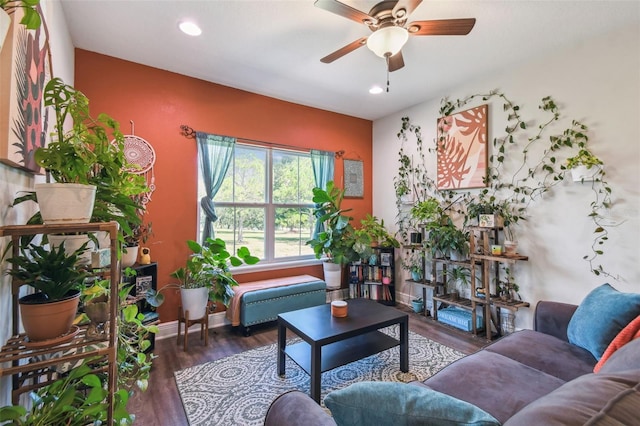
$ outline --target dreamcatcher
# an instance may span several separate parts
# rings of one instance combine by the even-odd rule
[[[131,135],[124,135],[124,153],[127,164],[124,170],[136,174],[144,175],[149,191],[141,195],[141,199],[139,201],[144,208],[151,199],[151,195],[156,189],[155,183],[154,166],[156,159],[155,151],[149,142],[142,138],[134,135],[134,122],[130,120],[132,133]]]

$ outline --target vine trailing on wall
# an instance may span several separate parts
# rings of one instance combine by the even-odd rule
[[[605,270],[601,264],[597,264],[598,257],[604,253],[603,245],[608,239],[608,232],[604,214],[611,206],[611,188],[606,179],[602,161],[593,155],[588,148],[587,126],[575,120],[560,134],[545,135],[551,132],[550,126],[561,119],[559,107],[551,96],[543,97],[539,108],[550,116],[538,126],[533,135],[526,138],[526,143],[520,148],[518,136],[530,127],[521,116],[521,108],[500,91],[494,90],[484,94],[476,94],[453,101],[446,98],[442,99],[439,114],[445,118],[474,101],[480,100],[484,102],[494,99],[500,101],[507,120],[503,135],[492,140],[493,149],[488,159],[487,173],[483,180],[485,188],[475,191],[464,192],[449,190],[436,191],[436,182],[427,172],[423,139],[420,126],[412,124],[409,117],[403,117],[401,128],[397,135],[401,142],[398,174],[394,179],[398,210],[397,222],[401,236],[406,243],[409,230],[417,228],[415,221],[404,205],[434,197],[449,204],[450,211],[462,215],[466,224],[470,218],[470,212],[482,204],[490,204],[509,218],[504,227],[510,228],[521,220],[526,220],[526,210],[530,204],[564,180],[571,167],[577,164],[595,166],[591,186],[594,196],[588,215],[594,223],[594,237],[591,247],[591,252],[583,257],[594,274],[618,278]],[[514,154],[519,147],[522,161],[516,164],[515,171],[511,176],[505,176],[504,165],[507,158],[513,160]],[[410,157],[405,146],[411,134],[416,138],[416,158]],[[433,155],[444,140],[444,129],[438,129],[438,135],[433,147],[427,149]],[[534,152],[540,157],[532,158]],[[407,194],[412,195],[407,202]],[[568,158],[561,160],[568,154]]]

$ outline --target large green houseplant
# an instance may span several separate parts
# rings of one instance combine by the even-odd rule
[[[350,222],[353,218],[345,214],[351,209],[342,209],[341,205],[344,197],[344,190],[336,187],[333,181],[329,181],[324,189],[317,187],[313,188],[313,202],[318,206],[314,211],[318,221],[324,225],[324,229],[305,243],[312,247],[317,259],[324,255],[328,257],[323,264],[325,275],[325,279],[328,288],[337,288],[341,287],[342,266],[358,259],[359,255],[354,248],[356,241],[355,231]]]
[[[63,242],[59,247],[48,250],[41,246],[32,244],[20,254],[6,260],[14,266],[6,272],[19,281],[21,285],[28,285],[37,291],[19,299],[22,322],[30,341],[44,341],[56,338],[66,334],[70,331],[78,306],[80,293],[88,273],[80,263],[80,256],[86,249],[86,245],[71,253],[66,253]]]
[[[104,113],[95,118],[89,115],[89,101],[83,93],[68,85],[58,78],[54,78],[46,85],[44,95],[45,106],[53,108],[55,115],[55,123],[51,142],[44,148],[39,148],[34,155],[35,162],[45,169],[48,174],[55,179],[55,183],[37,184],[35,192],[16,198],[14,205],[29,200],[38,202],[41,212],[36,213],[28,222],[30,224],[43,223],[43,203],[48,199],[57,200],[61,197],[44,195],[41,188],[63,184],[71,184],[79,186],[95,187],[95,201],[86,219],[95,222],[117,221],[125,236],[132,234],[132,227],[142,222],[137,211],[142,207],[135,202],[134,196],[148,190],[143,177],[126,170],[126,159],[124,153],[124,139],[117,122]],[[69,121],[73,123],[68,131],[64,124]],[[64,219],[60,219],[65,223],[72,223]],[[75,208],[68,208],[74,214]]]
[[[165,289],[172,288],[177,288],[181,290],[183,312],[189,311],[189,318],[196,319],[203,317],[206,311],[207,301],[218,302],[228,306],[234,295],[233,287],[239,285],[230,270],[231,266],[237,267],[243,264],[251,265],[259,262],[259,258],[252,256],[248,248],[243,246],[237,249],[236,255],[231,255],[226,248],[226,243],[220,238],[209,238],[202,245],[192,239],[186,242],[192,253],[187,259],[185,265],[172,272],[171,276],[180,282],[176,284],[170,284],[157,291],[151,289],[147,293],[147,301],[154,306],[160,306],[164,300],[164,296],[161,292]],[[191,299],[196,303],[192,307],[190,303]]]

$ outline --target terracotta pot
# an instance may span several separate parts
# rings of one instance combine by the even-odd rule
[[[65,299],[52,302],[48,302],[43,299],[41,293],[36,293],[25,296],[19,299],[21,317],[25,332],[31,342],[50,340],[67,334],[70,330],[78,308],[80,292],[76,290],[70,291]]]

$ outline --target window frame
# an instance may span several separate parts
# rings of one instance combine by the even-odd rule
[[[280,152],[311,158],[310,151],[303,148],[286,147],[275,145],[253,143],[248,141],[237,139],[236,146],[241,146],[253,149],[260,149],[265,151],[265,202],[240,202],[214,201],[216,207],[225,208],[261,208],[264,212],[264,256],[258,264],[251,268],[243,267],[239,269],[268,269],[264,265],[298,264],[300,266],[319,263],[310,247],[310,254],[283,257],[275,258],[276,238],[275,213],[278,208],[307,208],[314,209],[315,205],[311,200],[313,193],[309,194],[309,203],[302,204],[288,203],[273,203],[273,158],[274,152]],[[197,222],[198,238],[200,238],[202,226],[202,216],[200,203],[198,201],[197,215]],[[198,167],[198,185],[197,192],[198,200],[204,195],[200,190],[202,179],[202,171]],[[235,146],[234,148],[233,161],[227,173],[232,172],[235,165]],[[234,220],[234,241],[236,234]]]

